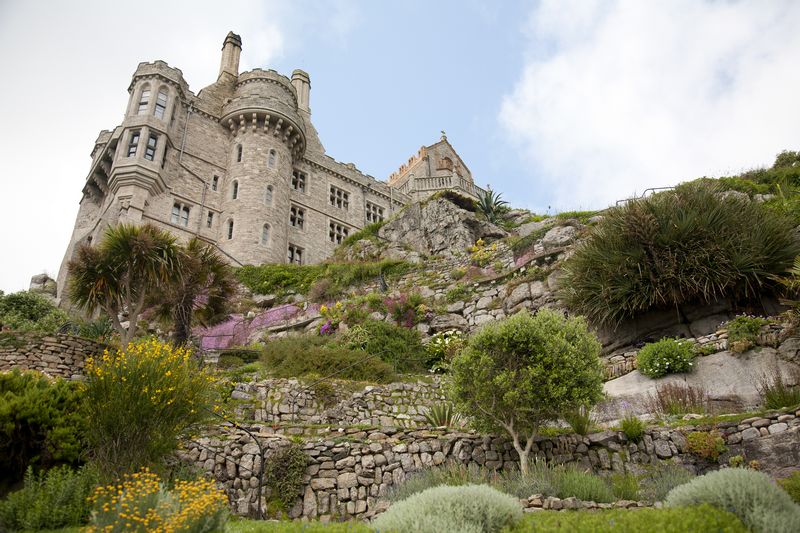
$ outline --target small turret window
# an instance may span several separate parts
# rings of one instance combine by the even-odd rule
[[[139,101],[138,110],[137,114],[145,114],[149,105],[150,94],[151,92],[149,86],[143,88]]]
[[[210,211],[208,211],[207,218],[207,227],[210,228],[212,227],[214,218],[214,213]]]
[[[233,235],[234,222],[232,219],[228,221],[227,226],[227,238],[228,240],[232,239]]]
[[[266,245],[269,243],[270,233],[270,225],[268,224],[264,224],[262,228],[261,243],[262,245]]]
[[[135,157],[138,147],[139,140],[140,136],[140,131],[131,131],[130,138],[129,142],[128,147],[127,157]]]
[[[266,205],[268,206],[272,206],[273,198],[273,189],[272,185],[268,185],[266,189],[265,200]]]
[[[273,149],[274,150],[270,150],[268,158],[268,167],[270,168],[274,168],[276,164],[276,159],[277,155],[275,150]]]
[[[158,93],[155,107],[154,114],[157,118],[163,119],[164,117],[168,99],[167,93],[167,89],[162,87]]]
[[[212,191],[216,191],[218,190],[219,180],[219,176],[215,175],[214,175],[212,179],[212,182],[211,187]]]
[[[237,145],[237,162],[241,162],[242,161],[243,153],[243,149],[241,144]]]
[[[238,197],[239,187],[238,181],[234,180],[232,184],[231,193],[231,199],[235,201]]]
[[[145,159],[152,161],[154,160],[156,150],[157,146],[158,136],[151,134],[148,139],[147,144],[145,151]]]

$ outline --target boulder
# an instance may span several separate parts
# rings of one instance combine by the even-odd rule
[[[570,225],[563,226],[558,226],[554,227],[547,232],[542,239],[542,243],[545,248],[556,248],[564,246],[573,242],[577,237],[578,233],[578,229]]]
[[[461,208],[444,198],[437,198],[410,205],[400,212],[397,216],[381,227],[378,234],[381,238],[408,246],[415,251],[422,254],[451,256],[462,253],[480,239],[497,239],[507,236],[506,231],[486,221],[479,219],[476,214]]]

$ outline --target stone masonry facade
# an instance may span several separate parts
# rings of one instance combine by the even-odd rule
[[[440,142],[423,148],[386,183],[364,174],[351,163],[341,163],[328,156],[311,121],[309,75],[296,69],[289,78],[273,70],[256,69],[239,73],[239,58],[242,46],[240,37],[230,32],[224,40],[218,80],[194,95],[180,70],[160,61],[138,64],[128,90],[130,97],[123,122],[112,130],[101,130],[91,154],[92,159],[73,232],[57,279],[59,292],[64,291],[67,264],[80,244],[97,242],[108,227],[118,223],[151,223],[174,234],[181,242],[195,236],[215,246],[233,265],[275,263],[317,263],[327,258],[344,238],[370,223],[381,221],[419,196],[417,188],[427,194],[449,188],[476,198],[483,190],[473,184],[471,173],[443,134]]]

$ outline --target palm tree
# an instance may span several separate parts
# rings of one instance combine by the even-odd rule
[[[163,294],[159,295],[159,315],[171,318],[174,324],[173,339],[176,345],[183,345],[188,341],[194,317],[204,324],[216,322],[228,315],[229,301],[235,290],[236,285],[230,268],[221,256],[217,254],[211,246],[194,237],[184,246],[179,248],[179,266],[182,274],[180,278],[168,286]]]
[[[495,223],[501,213],[507,210],[504,206],[508,205],[508,202],[501,200],[501,193],[496,193],[490,188],[488,188],[483,195],[479,196],[478,207],[489,222]]]
[[[120,224],[107,230],[102,241],[95,247],[85,244],[78,249],[75,258],[69,262],[69,298],[75,305],[92,315],[99,309],[108,315],[114,328],[119,334],[122,345],[126,346],[136,335],[138,322],[147,302],[171,283],[180,278],[178,250],[173,236],[149,224],[139,226]],[[127,319],[127,327],[123,325],[123,316]]]

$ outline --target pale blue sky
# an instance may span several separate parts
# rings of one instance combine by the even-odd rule
[[[800,149],[800,2],[789,0],[760,1],[642,0],[443,1],[291,0],[144,0],[131,4],[94,0],[56,1],[0,0],[0,158],[3,168],[0,191],[0,290],[26,289],[30,276],[44,270],[55,276],[69,238],[97,132],[121,122],[130,78],[138,62],[162,59],[181,69],[194,92],[216,79],[221,43],[229,29],[243,38],[242,69],[273,68],[289,76],[295,67],[310,72],[312,118],[329,154],[383,180],[422,145],[436,142],[443,128],[481,186],[489,183],[514,205],[540,212],[603,207],[648,187],[664,186],[702,175],[720,175],[770,163],[780,149]]]

